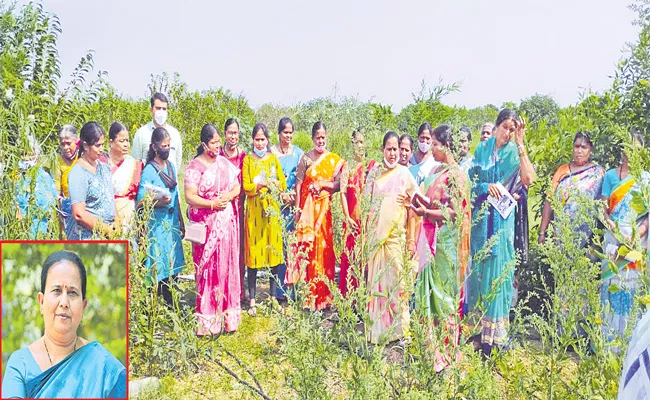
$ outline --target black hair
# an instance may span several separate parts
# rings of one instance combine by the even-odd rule
[[[465,125],[463,125],[459,130],[460,133],[466,135],[469,142],[470,140],[470,143],[472,139],[471,132],[471,131],[469,127]]]
[[[164,94],[159,92],[155,92],[152,96],[150,100],[151,107],[153,108],[156,99],[157,100],[158,100],[165,103],[169,103],[167,96]]]
[[[80,132],[80,141],[86,143],[89,147],[95,145],[99,140],[99,139],[105,135],[103,128],[95,121],[90,121],[83,125]],[[83,154],[84,149],[82,144],[79,149],[79,155]]]
[[[146,163],[150,163],[154,158],[156,154],[155,147],[159,147],[163,140],[170,137],[168,131],[163,127],[158,127],[153,130],[147,156]]]
[[[278,124],[278,133],[282,133],[284,129],[287,124],[291,124],[292,130],[293,131],[295,131],[295,126],[291,118],[287,117],[282,117],[284,118],[281,118]]]
[[[410,144],[411,152],[413,152],[413,148],[414,142],[413,138],[408,134],[403,134],[403,135],[399,137],[399,143],[401,144],[404,139],[408,140],[409,144]]]
[[[119,122],[113,122],[110,127],[109,130],[109,139],[114,141],[118,133],[122,131],[126,131],[127,129],[125,125]]]
[[[225,121],[224,128],[224,133],[226,132],[228,127],[233,124],[236,124],[239,130],[240,127],[238,122],[236,118],[229,118]]]
[[[200,143],[197,148],[197,152],[195,156],[196,157],[204,153],[205,149],[204,150],[203,144],[207,144],[213,139],[215,135],[219,135],[218,129],[212,124],[207,123],[203,126],[201,130],[200,137]]]
[[[453,143],[453,133],[452,128],[448,125],[442,124],[437,127],[433,130],[432,135],[435,139],[443,145],[449,148],[453,151],[454,148]]]
[[[68,261],[77,267],[79,271],[81,282],[82,299],[86,299],[86,284],[87,280],[86,273],[86,269],[81,259],[77,253],[67,250],[60,250],[49,255],[44,261],[41,274],[41,293],[45,293],[46,283],[49,271],[53,265],[64,261]]]
[[[580,138],[589,144],[589,146],[593,148],[593,144],[590,137],[591,136],[591,132],[585,131],[580,131],[575,134],[573,141],[574,146],[575,144]]]
[[[327,131],[326,125],[325,125],[323,121],[320,120],[315,123],[314,124],[312,128],[312,138],[313,140],[315,136],[317,131],[321,129]]]
[[[426,130],[428,130],[430,134],[431,134],[433,130],[431,125],[427,122],[421,124],[418,130],[418,133],[417,137],[419,138],[420,135]]]
[[[358,135],[362,134],[361,129],[362,128],[358,128],[354,130],[353,129],[352,135],[351,133],[352,139],[356,139]]]
[[[518,119],[517,113],[513,110],[508,108],[505,108],[500,111],[497,117],[495,125],[495,129],[497,127],[506,120],[511,119],[516,122]]]
[[[67,124],[62,126],[59,132],[59,138],[60,140],[64,138],[64,137],[73,136],[76,140],[77,136],[77,132],[76,128],[72,125],[71,124]]]
[[[396,132],[392,131],[387,131],[383,138],[383,141],[382,148],[385,149],[387,141],[391,138],[395,138],[398,142],[398,147],[399,145],[399,136]]]
[[[271,149],[270,148],[270,140],[267,126],[263,123],[259,122],[254,125],[252,132],[252,139],[254,140],[256,135],[258,131],[262,130],[267,140],[267,150]]]

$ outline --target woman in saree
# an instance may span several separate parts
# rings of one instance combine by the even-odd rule
[[[185,171],[185,195],[189,208],[189,218],[191,222],[206,225],[206,242],[202,244],[194,243],[192,247],[193,260],[196,267],[195,277],[197,289],[196,310],[198,321],[197,335],[201,336],[221,333],[223,329],[228,332],[236,331],[241,321],[240,289],[238,217],[235,213],[233,200],[238,198],[241,187],[237,178],[241,173],[233,164],[220,154],[221,138],[216,127],[207,123],[201,130],[201,139],[195,158],[190,162]]]
[[[279,120],[278,128],[279,142],[275,145],[271,147],[271,151],[279,159],[286,181],[287,191],[282,197],[284,203],[281,208],[284,230],[287,234],[293,232],[295,228],[295,222],[292,208],[295,203],[296,195],[295,187],[296,183],[296,172],[299,161],[305,152],[297,146],[292,144],[293,133],[295,129],[293,122],[290,118],[285,117]],[[287,256],[287,247],[285,243],[283,248],[285,263],[278,265],[278,274],[279,284],[277,288],[276,299],[281,300],[286,300],[286,289],[285,285],[286,265],[289,262]]]
[[[244,254],[245,252],[243,248],[244,242],[244,218],[243,213],[245,196],[241,187],[242,180],[241,171],[243,167],[243,161],[247,153],[238,146],[240,137],[239,124],[236,118],[228,118],[224,124],[224,130],[225,142],[223,146],[220,146],[220,155],[226,158],[236,167],[239,172],[237,179],[240,185],[240,193],[232,200],[235,214],[239,222],[237,228],[237,233],[239,237],[239,242],[240,247],[239,252],[240,283],[241,287],[240,292],[243,301],[246,299],[246,291],[244,287],[244,279],[245,271]]]
[[[171,137],[165,128],[160,127],[153,130],[146,161],[136,199],[141,207],[146,196],[152,198],[153,210],[147,229],[147,255],[145,263],[150,279],[157,283],[157,291],[168,305],[174,304],[170,287],[180,272],[185,262],[181,241],[185,231],[183,218],[180,208],[176,175],[173,164],[169,160]]]
[[[448,351],[440,351],[444,348],[455,348],[459,344],[460,328],[458,323],[463,316],[464,293],[463,286],[465,272],[468,265],[471,223],[470,217],[469,184],[466,175],[454,159],[452,145],[453,132],[448,125],[442,125],[433,130],[432,147],[432,155],[440,164],[423,182],[420,189],[431,202],[428,206],[421,204],[414,206],[414,212],[423,219],[418,237],[417,250],[419,262],[415,293],[416,305],[420,314],[434,323],[443,323],[448,333],[444,343],[436,345],[436,361],[434,367],[437,372],[448,366],[450,360]]]
[[[333,243],[333,224],[331,206],[332,195],[340,190],[340,176],[346,161],[337,155],[326,150],[327,136],[326,125],[321,121],[317,121],[312,128],[313,150],[304,154],[298,165],[296,173],[296,228],[297,250],[295,265],[288,268],[285,283],[293,285],[304,279],[309,286],[310,294],[306,304],[312,309],[321,310],[330,307],[332,296],[326,280],[334,281],[336,259]],[[300,275],[306,264],[305,276]]]
[[[411,166],[410,159],[413,153],[413,148],[414,142],[412,137],[408,134],[404,134],[399,138],[400,148],[400,156],[399,163],[407,168]]]
[[[363,134],[355,130],[352,134],[352,142],[354,153],[355,166],[351,169],[348,163],[343,170],[341,182],[341,201],[344,218],[343,225],[343,230],[345,237],[345,248],[341,254],[339,280],[338,288],[343,296],[347,296],[348,291],[358,288],[358,279],[363,270],[353,271],[349,268],[360,265],[355,255],[356,239],[360,233],[359,229],[361,212],[359,201],[363,193],[364,183],[369,171],[375,168],[375,160],[370,160],[367,164],[365,158],[365,139]]]
[[[561,165],[554,174],[551,185],[552,192],[548,192],[547,196],[557,196],[561,201],[564,210],[570,217],[574,217],[579,211],[579,203],[574,197],[578,195],[585,196],[591,200],[598,200],[601,195],[601,191],[605,169],[591,160],[593,145],[587,133],[579,132],[574,136],[573,145],[573,159],[570,163]],[[538,242],[544,244],[548,227],[554,216],[550,201],[546,199],[543,207]],[[576,228],[585,235],[581,237],[581,247],[586,246],[590,241],[593,234],[588,224],[584,224]]]
[[[66,225],[66,235],[68,240],[87,240],[92,238],[94,230],[104,237],[109,237],[119,230],[120,223],[115,223],[116,213],[110,169],[106,163],[101,161],[105,139],[105,134],[101,126],[95,122],[88,122],[81,128],[80,137],[79,159],[70,171],[68,177],[68,184],[71,206],[71,214]]]
[[[122,225],[121,226],[123,232],[127,232],[132,227],[135,208],[135,200],[140,182],[143,166],[141,161],[134,158],[130,155],[130,149],[129,134],[125,126],[118,122],[114,122],[109,129],[109,152],[106,156],[106,161],[111,169],[116,210]]]
[[[64,125],[59,132],[59,145],[60,151],[51,168],[51,175],[55,182],[55,185],[61,200],[61,211],[59,216],[60,232],[60,238],[64,240],[67,223],[71,215],[71,204],[68,186],[68,176],[72,168],[78,160],[79,152],[79,140],[76,128],[72,125]]]
[[[37,297],[44,323],[44,335],[28,346],[12,353],[7,363],[2,384],[2,398],[126,398],[126,367],[97,341],[90,342],[76,334],[88,302],[86,290],[86,268],[78,255],[72,251],[62,250],[50,254],[44,262],[41,273],[41,286]]]
[[[267,127],[262,123],[257,123],[253,128],[252,134],[253,144],[253,154],[248,155],[244,160],[242,175],[242,184],[246,197],[245,222],[245,263],[247,267],[247,283],[250,301],[249,315],[256,316],[256,286],[257,270],[270,267],[272,275],[269,284],[269,293],[272,298],[276,295],[278,279],[278,266],[284,263],[282,232],[282,221],[278,202],[273,191],[282,192],[286,191],[286,184],[279,160],[274,154],[268,151],[269,137]]]
[[[410,319],[408,294],[405,288],[412,283],[411,263],[405,263],[406,241],[407,235],[414,237],[412,232],[415,228],[405,206],[405,198],[411,198],[418,190],[417,183],[407,168],[399,164],[399,137],[395,132],[389,131],[383,137],[383,168],[377,168],[369,175],[365,190],[369,195],[372,206],[366,224],[366,228],[370,252],[367,275],[367,284],[370,295],[368,310],[372,325],[368,331],[368,338],[371,343],[390,342],[401,338],[408,332]]]
[[[431,140],[432,128],[429,123],[422,123],[418,130],[418,148],[412,155],[409,160],[411,166],[408,168],[415,178],[418,185],[427,177],[432,169],[437,166],[437,162],[433,158],[431,154]]]
[[[603,240],[603,248],[606,258],[602,263],[602,273],[601,300],[604,310],[602,330],[605,337],[610,342],[617,337],[623,338],[628,322],[634,299],[642,265],[640,260],[630,260],[620,255],[619,249],[621,245],[613,233],[620,233],[626,240],[631,241],[635,238],[639,238],[644,250],[646,246],[646,238],[648,231],[648,222],[647,209],[640,210],[632,204],[634,195],[640,191],[639,183],[630,173],[627,150],[622,150],[621,165],[606,172],[602,187],[602,199],[605,204],[605,219],[608,229],[605,233]],[[643,147],[643,139],[638,135],[634,135],[632,141],[634,146]],[[646,185],[650,177],[644,172],[641,177]],[[611,268],[613,262],[616,266],[617,272]],[[616,353],[621,349],[612,348]]]
[[[472,189],[473,206],[471,211],[474,222],[471,234],[471,245],[472,263],[467,295],[468,307],[469,312],[480,317],[480,342],[475,344],[486,354],[490,354],[493,347],[498,346],[502,347],[508,344],[509,313],[514,293],[514,271],[516,260],[515,243],[515,213],[512,208],[508,214],[503,215],[488,202],[486,212],[480,212],[489,195],[499,201],[504,194],[499,187],[512,188],[520,185],[526,187],[533,183],[535,176],[535,171],[528,157],[524,143],[525,129],[523,121],[511,109],[502,109],[496,120],[497,128],[493,137],[479,144],[474,154],[474,162],[469,172],[469,176],[475,179]],[[489,240],[497,240],[482,259],[473,259]]]

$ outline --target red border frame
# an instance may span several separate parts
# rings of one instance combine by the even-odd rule
[[[126,331],[126,399],[129,399],[129,383],[130,379],[129,368],[130,364],[129,359],[129,327],[130,323],[129,310],[129,270],[130,248],[130,244],[128,240],[4,240],[0,239],[0,300],[2,295],[2,246],[5,244],[126,244]],[[2,389],[0,386],[0,398],[5,399],[2,396]],[[2,329],[2,322],[0,319],[0,332]],[[2,347],[1,344],[2,341],[0,337],[0,352]],[[0,358],[0,369],[1,371],[2,361]]]

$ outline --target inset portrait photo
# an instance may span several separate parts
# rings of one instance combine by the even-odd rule
[[[2,310],[2,398],[127,398],[128,357],[127,342],[127,291],[128,245],[126,241],[109,242],[0,242]]]

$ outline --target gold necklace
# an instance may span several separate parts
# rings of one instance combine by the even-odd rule
[[[51,364],[52,367],[53,365],[53,363],[48,349],[46,343],[45,339],[43,338],[44,345],[48,356],[48,358]],[[75,343],[73,351],[71,354],[75,352],[76,351],[76,347],[78,339],[77,337],[75,340]]]

